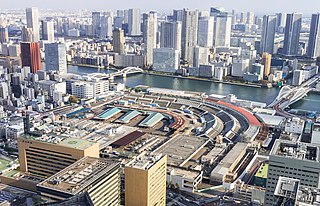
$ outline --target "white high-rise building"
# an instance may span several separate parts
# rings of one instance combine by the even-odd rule
[[[45,54],[46,70],[53,71],[59,71],[60,74],[66,74],[67,72],[67,65],[66,52],[66,48],[64,44],[60,43],[53,43],[49,44],[45,44]]]
[[[217,47],[228,47],[230,46],[231,30],[231,16],[225,15],[218,15],[216,18],[215,32],[214,45]]]
[[[181,51],[181,25],[182,27],[181,22],[177,21],[178,22],[161,22],[160,41],[160,47],[163,48],[173,48],[176,50]]]
[[[214,24],[214,17],[201,17],[199,18],[198,29],[198,45],[202,47],[212,47],[213,45]]]
[[[188,62],[189,66],[193,64],[193,60],[194,48],[197,44],[198,26],[198,11],[196,11],[184,10],[183,20],[182,25],[182,43],[181,47],[182,52],[181,56],[184,61]]]
[[[144,47],[144,51],[146,55],[147,62],[147,66],[149,66],[153,64],[153,49],[156,48],[157,42],[157,37],[156,39],[157,31],[157,26],[158,28],[157,19],[157,13],[155,12],[151,12],[143,14],[143,35]]]
[[[39,15],[38,8],[34,7],[30,7],[32,8],[27,8],[26,10],[27,28],[28,28],[32,29],[33,35],[33,40],[34,42],[38,42],[40,41],[39,20]]]
[[[194,56],[193,63],[193,67],[199,68],[200,65],[208,65],[209,61],[209,48],[205,47],[201,47],[198,46],[194,47],[194,53],[193,58]]]
[[[111,37],[112,35],[112,16],[111,16],[107,14],[103,14],[105,15],[101,16],[101,25],[100,38],[102,38]]]
[[[255,24],[254,23],[254,20],[255,16],[253,12],[247,12],[247,15],[246,24],[251,25]]]
[[[303,70],[295,70],[293,76],[292,85],[297,86],[301,85],[305,80],[305,71]]]
[[[44,40],[49,43],[53,43],[54,41],[54,22],[52,21],[42,21],[42,40]]]
[[[141,35],[141,26],[140,24],[141,20],[141,16],[140,9],[129,9],[128,14],[128,31],[129,35],[134,36]]]
[[[175,73],[178,70],[179,66],[179,51],[172,48],[157,48],[159,49],[154,49],[153,54],[153,70],[158,71],[171,73]]]
[[[320,163],[319,154],[320,150],[319,145],[312,144],[306,143],[296,143],[291,141],[285,140],[276,140],[272,149],[270,153],[269,159],[268,176],[266,187],[265,206],[272,206],[275,201],[274,193],[280,176],[297,179],[300,181],[300,185],[305,186],[316,188],[320,188]]]
[[[265,15],[263,18],[262,37],[261,36],[260,49],[260,53],[262,53],[266,52],[270,54],[273,54],[274,50],[274,44],[276,28],[277,18],[275,15]]]

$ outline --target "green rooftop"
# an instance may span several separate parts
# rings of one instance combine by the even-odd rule
[[[0,172],[1,172],[6,169],[8,168],[8,164],[12,161],[5,160],[7,159],[0,158]]]
[[[83,150],[87,148],[92,146],[93,145],[97,143],[90,141],[81,139],[71,138],[67,138],[58,143],[60,145],[76,149],[80,149]]]
[[[10,170],[12,171],[5,172],[3,175],[3,176],[12,178],[13,177],[17,174],[21,172],[18,170]]]
[[[265,163],[262,163],[262,164],[258,170],[255,175],[255,177],[263,178],[267,178],[268,176],[268,167],[269,165]]]

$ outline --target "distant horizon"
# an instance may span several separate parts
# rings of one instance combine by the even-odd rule
[[[132,8],[138,8],[144,11],[155,10],[163,12],[169,12],[175,9],[180,9],[185,8],[192,9],[196,9],[201,11],[208,10],[212,7],[221,7],[230,12],[234,9],[238,12],[244,12],[251,11],[257,14],[269,14],[281,12],[291,13],[296,12],[302,13],[308,15],[319,12],[320,11],[314,8],[320,8],[320,0],[305,0],[309,3],[303,3],[299,0],[270,0],[262,5],[260,1],[252,0],[242,0],[240,3],[239,0],[199,0],[202,2],[199,6],[199,3],[193,0],[175,0],[139,0],[135,1],[129,0],[119,0],[115,1],[105,0],[92,0],[88,1],[82,0],[38,0],[14,0],[14,5],[11,1],[2,0],[1,10],[10,10],[12,9],[17,10],[24,9],[27,7],[37,7],[42,10],[70,10],[74,11],[79,10],[99,11],[110,10],[120,10]]]

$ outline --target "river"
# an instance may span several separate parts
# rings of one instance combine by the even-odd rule
[[[249,87],[219,83],[197,80],[174,77],[159,76],[147,74],[138,74],[129,76],[124,79],[120,78],[116,78],[114,81],[124,83],[130,87],[134,87],[140,85],[145,85],[155,87],[172,89],[193,91],[200,92],[204,92],[207,94],[220,94],[218,95],[234,94],[240,99],[244,99],[254,101],[269,103],[271,103],[277,95],[279,91],[279,88],[261,88]],[[320,95],[314,94],[309,94],[307,97],[293,105],[292,104],[292,108],[297,109],[316,111],[320,111]],[[104,73],[110,73],[115,71],[113,70],[103,69],[99,70],[95,68],[77,66],[73,66],[69,65],[68,68],[68,72],[82,74],[99,72]]]

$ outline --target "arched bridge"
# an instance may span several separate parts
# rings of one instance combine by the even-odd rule
[[[136,67],[128,67],[126,68],[125,68],[116,72],[112,73],[109,74],[109,79],[114,79],[116,77],[125,77],[130,74],[143,73],[144,73],[144,70],[140,68]]]

